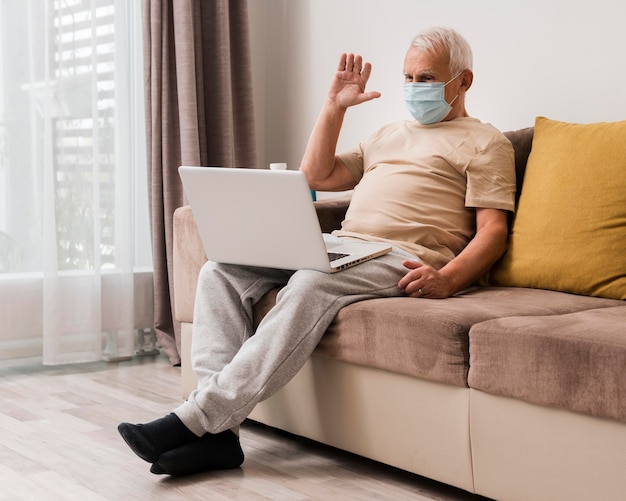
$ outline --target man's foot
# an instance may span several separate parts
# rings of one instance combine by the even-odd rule
[[[245,459],[238,436],[229,429],[218,434],[206,434],[198,439],[162,453],[152,466],[150,471],[155,474],[168,474],[174,476],[188,475],[205,471],[228,469],[235,468],[241,465]]]
[[[122,437],[136,455],[148,462],[152,463],[156,462],[161,454],[169,450],[180,446],[198,438],[194,433],[190,431],[174,413],[171,413],[166,416],[146,424],[138,424],[122,423],[118,426],[118,430]]]

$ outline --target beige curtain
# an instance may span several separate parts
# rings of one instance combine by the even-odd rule
[[[172,223],[174,210],[185,203],[181,184],[177,170],[180,165],[250,166],[256,164],[247,0],[143,0],[146,120],[152,239],[153,245],[155,328],[161,344],[173,365],[180,363],[180,327],[174,319],[172,252]]]

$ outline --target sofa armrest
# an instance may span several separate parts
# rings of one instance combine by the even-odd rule
[[[340,228],[350,201],[351,195],[348,195],[315,201],[315,206],[322,231],[325,233],[329,233]]]
[[[180,322],[192,322],[197,283],[200,270],[207,260],[190,206],[179,207],[174,213],[173,226],[173,255],[175,319]]]

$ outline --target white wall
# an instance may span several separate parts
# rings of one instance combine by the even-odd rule
[[[297,168],[341,51],[361,53],[374,67],[368,88],[383,92],[380,99],[349,110],[338,148],[348,148],[369,135],[375,128],[390,121],[409,118],[402,100],[402,62],[411,38],[422,29],[436,25],[452,26],[465,36],[473,47],[475,80],[467,98],[467,107],[470,114],[503,130],[509,130],[533,125],[535,117],[540,115],[563,121],[586,122],[626,120],[626,3],[621,0],[603,0],[574,2],[565,0],[527,0],[523,1],[479,0],[464,2],[456,0],[250,0],[256,106],[260,163],[287,161],[291,168]]]

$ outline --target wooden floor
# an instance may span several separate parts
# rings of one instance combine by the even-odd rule
[[[117,433],[116,426],[120,421],[143,422],[162,416],[180,403],[179,370],[170,366],[165,356],[158,356],[117,363],[97,363],[74,366],[44,367],[35,362],[15,366],[5,363],[0,367],[0,500],[82,500],[322,500],[483,500],[483,498],[340,451],[250,422],[242,424],[241,438],[246,458],[242,468],[181,478],[154,475],[149,472],[149,465],[132,454]]]

